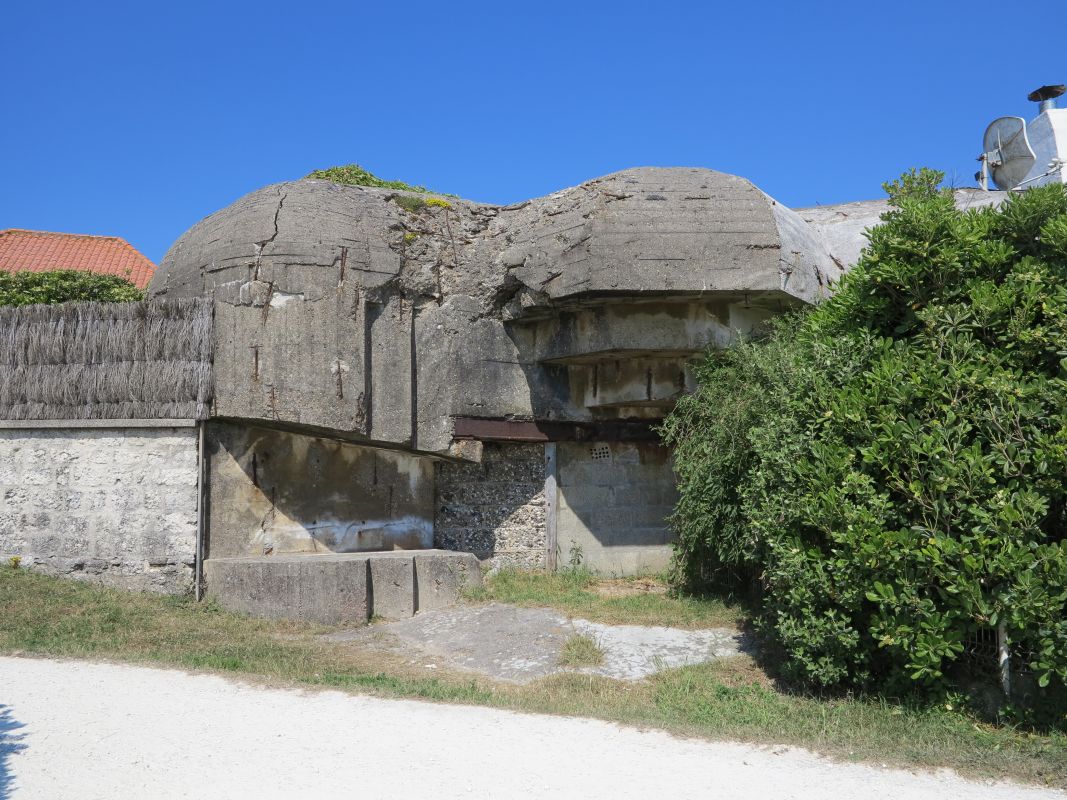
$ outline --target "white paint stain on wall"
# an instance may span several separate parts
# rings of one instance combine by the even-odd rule
[[[433,524],[431,520],[409,515],[393,519],[379,519],[339,520],[325,517],[309,522],[295,520],[278,513],[267,525],[259,530],[253,540],[253,546],[264,552],[353,552],[401,549],[428,549],[433,547]]]

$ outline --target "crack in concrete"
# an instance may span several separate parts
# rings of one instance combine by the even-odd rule
[[[279,202],[274,214],[273,221],[273,226],[274,230],[271,236],[267,239],[255,243],[255,257],[253,275],[253,280],[259,280],[259,275],[263,250],[265,246],[274,242],[278,236],[279,230],[279,217],[289,192],[281,192]]]

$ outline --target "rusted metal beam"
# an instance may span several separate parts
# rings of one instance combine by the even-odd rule
[[[644,421],[607,421],[588,423],[571,423],[540,421],[522,421],[465,417],[455,417],[454,422],[454,439],[475,439],[485,441],[538,442],[578,441],[658,441],[658,436],[653,429],[654,422]]]

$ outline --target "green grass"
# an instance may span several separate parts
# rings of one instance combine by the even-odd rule
[[[469,591],[466,598],[474,602],[500,602],[529,607],[550,607],[571,616],[607,624],[662,625],[685,628],[735,627],[744,620],[743,608],[720,599],[678,596],[656,591],[641,591],[642,586],[660,584],[657,579],[637,578],[604,581],[585,570],[578,568],[553,572],[533,572],[505,569],[486,577],[483,586]]]
[[[380,654],[368,660],[319,642],[316,635],[328,629],[299,623],[259,620],[223,611],[213,603],[196,603],[189,599],[119,591],[73,581],[62,580],[0,566],[0,652],[125,661],[254,675],[268,679],[332,686],[358,686],[361,691],[469,702],[486,700],[472,681],[445,683],[405,669],[403,663],[392,663]]]
[[[598,643],[593,637],[583,634],[574,634],[565,641],[561,649],[559,664],[565,667],[592,667],[601,665],[604,660],[604,653]]]
[[[405,655],[321,640],[325,628],[302,624],[250,619],[192,600],[122,592],[38,575],[22,569],[0,568],[0,653],[85,658],[207,670],[286,685],[319,686],[391,697],[412,697],[541,712],[587,716],[712,738],[805,746],[837,758],[924,768],[949,767],[974,777],[997,777],[1067,787],[1067,738],[1062,733],[1040,734],[984,724],[961,713],[940,708],[914,708],[881,700],[816,698],[782,693],[746,655],[665,672],[645,682],[627,683],[592,675],[563,673],[526,686],[504,684],[438,669],[433,676]],[[576,604],[575,590],[590,593],[589,583],[560,592]],[[513,576],[508,584],[515,592],[521,581]],[[691,618],[713,619],[708,610]],[[490,580],[490,592],[501,585]]]

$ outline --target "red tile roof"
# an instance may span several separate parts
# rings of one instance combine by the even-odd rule
[[[72,234],[14,229],[0,230],[0,270],[8,272],[25,271],[40,272],[64,269],[79,270],[122,277],[142,289],[148,285],[156,266],[126,241],[120,237]]]

